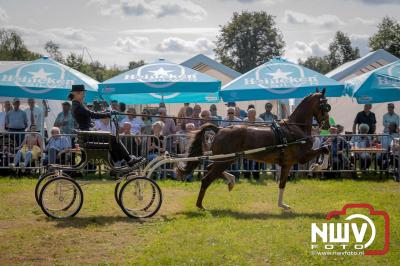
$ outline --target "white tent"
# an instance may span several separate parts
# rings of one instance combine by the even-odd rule
[[[382,49],[379,50],[372,52],[361,58],[348,62],[326,74],[329,77],[342,82],[370,71],[376,69],[400,59]],[[344,126],[346,131],[351,131],[356,114],[363,109],[363,105],[357,103],[356,99],[352,99],[348,97],[342,97],[340,98],[330,98],[329,101],[332,107],[330,114],[334,118],[336,123]],[[372,111],[375,113],[377,121],[377,133],[381,133],[383,131],[382,118],[385,113],[387,113],[387,103],[382,103],[373,105]],[[400,113],[400,102],[395,102],[395,112]]]
[[[52,100],[47,100],[47,103],[50,110],[46,119],[45,118],[45,123],[44,127],[49,131],[52,127],[56,118],[57,114],[62,111],[62,101]],[[0,72],[3,72],[10,69],[22,64],[26,64],[28,62],[26,61],[0,61]],[[0,104],[1,106],[0,111],[4,112],[3,107],[3,103],[8,100],[12,101],[12,98],[6,97],[0,97]],[[24,110],[28,108],[26,101],[28,99],[21,99],[21,109]],[[37,100],[37,105],[42,108],[43,108],[42,104],[42,100]]]

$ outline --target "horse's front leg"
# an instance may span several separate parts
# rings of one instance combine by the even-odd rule
[[[283,202],[283,197],[286,184],[291,166],[286,165],[282,165],[284,166],[281,166],[281,173],[279,185],[279,189],[278,204],[279,207],[284,209],[285,210],[290,210],[290,206],[284,203]]]

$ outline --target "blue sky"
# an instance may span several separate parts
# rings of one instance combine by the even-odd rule
[[[233,12],[262,10],[274,15],[286,42],[285,56],[291,60],[303,59],[311,55],[324,55],[335,31],[341,30],[349,34],[354,45],[358,46],[363,54],[368,52],[368,37],[376,31],[376,25],[386,14],[400,21],[400,0],[333,0],[329,1],[317,0],[199,0],[94,0],[88,1],[70,0],[66,1],[56,0],[44,0],[28,1],[16,0],[10,1],[0,0],[0,26],[21,32],[28,48],[43,53],[43,45],[48,39],[59,43],[64,53],[72,51],[81,54],[84,47],[88,49],[93,58],[109,65],[125,66],[129,61],[142,59],[149,62],[161,57],[179,63],[201,52],[213,58],[213,48],[219,26],[225,24],[231,17]]]

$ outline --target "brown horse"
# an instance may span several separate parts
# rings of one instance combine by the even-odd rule
[[[245,155],[246,159],[281,165],[281,172],[279,186],[279,191],[278,206],[286,210],[291,208],[283,202],[283,195],[289,172],[292,166],[297,163],[306,163],[318,155],[329,152],[326,147],[313,150],[312,145],[311,131],[312,127],[313,117],[318,121],[319,126],[325,129],[329,129],[329,114],[330,107],[325,97],[325,89],[320,93],[317,89],[317,93],[307,96],[287,119],[279,121],[280,131],[288,143],[296,143],[293,145],[287,145],[282,148],[276,149],[272,149],[251,154]],[[206,144],[207,133],[213,131],[215,135],[211,144],[212,155],[235,153],[258,148],[271,147],[281,144],[282,138],[278,138],[276,130],[273,130],[271,126],[254,126],[238,125],[220,129],[210,124],[206,124],[195,135],[189,151],[189,157],[198,156],[203,154]],[[212,182],[219,177],[223,176],[229,179],[233,176],[224,171],[235,161],[235,158],[213,160],[212,164],[207,167],[208,171],[201,182],[201,186],[196,205],[199,208],[204,209],[202,202],[207,189]],[[178,176],[183,176],[189,174],[199,165],[199,161],[187,162],[185,166],[178,166],[176,170]],[[229,185],[233,186],[231,181]]]

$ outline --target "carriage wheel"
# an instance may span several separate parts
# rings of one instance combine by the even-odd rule
[[[37,183],[35,187],[35,197],[36,201],[40,206],[39,195],[40,197],[40,192],[43,186],[49,179],[54,178],[60,176],[64,176],[70,178],[70,176],[64,173],[60,174],[62,175],[57,175],[57,173],[55,172],[49,172],[40,176]]]
[[[114,196],[115,200],[119,206],[121,206],[120,203],[119,195],[120,193],[121,183],[125,182],[121,180],[121,181],[116,184],[114,191]]]
[[[119,196],[119,203],[121,208],[128,217],[135,218],[147,218],[152,216],[156,214],[160,208],[162,203],[162,195],[161,190],[155,181],[142,176],[140,176],[131,179],[124,183],[120,191]]]
[[[44,184],[41,190],[39,198],[39,204],[42,210],[47,216],[60,219],[61,218],[73,217],[79,212],[82,206],[83,202],[83,193],[78,183],[74,180],[68,177],[60,176],[61,177],[56,177],[49,180]]]
[[[126,174],[128,175],[124,175],[116,184],[114,191],[114,196],[115,200],[120,207],[120,192],[123,185],[125,183],[130,179],[135,177],[137,175],[133,174]]]

